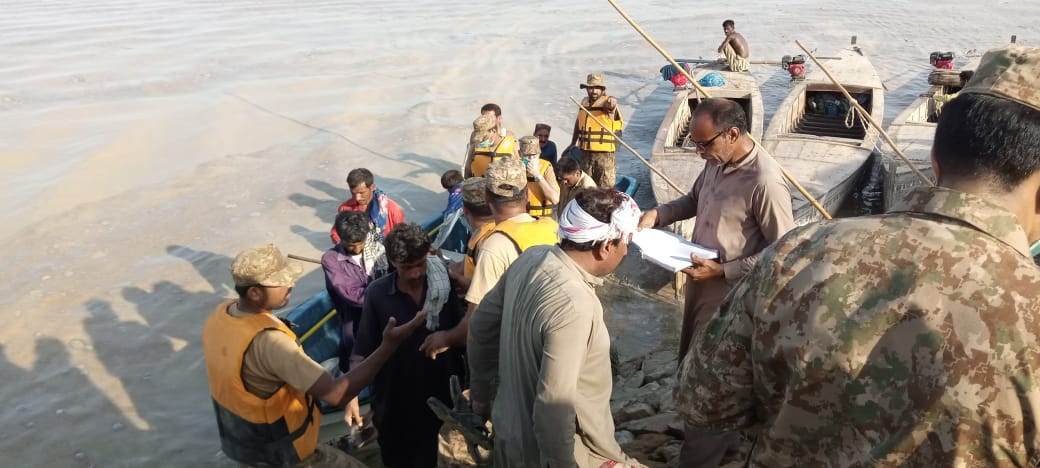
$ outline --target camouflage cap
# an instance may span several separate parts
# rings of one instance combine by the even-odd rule
[[[519,142],[520,153],[522,156],[535,155],[539,155],[541,152],[539,139],[534,136],[523,136]]]
[[[236,256],[231,266],[231,272],[235,285],[240,287],[257,285],[268,286],[290,286],[302,275],[302,267],[291,264],[275,245],[268,244],[243,251]]]
[[[527,176],[525,168],[520,160],[512,157],[499,157],[488,168],[485,175],[487,182],[487,189],[494,194],[504,197],[515,197],[520,195],[527,187]]]
[[[483,177],[472,177],[462,182],[462,198],[464,203],[479,205],[485,205],[485,196],[487,184],[487,179]]]
[[[972,78],[962,90],[961,94],[971,93],[984,94],[1006,99],[1040,110],[1040,48],[1012,45],[1002,48],[988,51],[983,57]]]
[[[580,85],[580,89],[585,89],[591,87],[599,87],[604,89],[606,88],[604,79],[602,74],[598,73],[592,73],[587,75],[586,83]]]
[[[473,121],[473,127],[474,131],[479,132],[484,132],[488,131],[492,129],[496,126],[496,122],[495,118],[489,115],[483,114]]]

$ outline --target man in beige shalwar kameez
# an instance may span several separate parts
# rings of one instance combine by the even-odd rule
[[[640,228],[668,225],[676,221],[696,217],[692,242],[719,251],[719,262],[693,257],[693,266],[683,270],[688,276],[679,351],[681,361],[701,325],[714,314],[733,284],[751,270],[759,253],[794,227],[790,192],[777,162],[755,145],[747,133],[748,124],[746,114],[736,102],[718,98],[704,100],[695,110],[691,123],[690,136],[700,155],[707,163],[688,194],[645,213],[640,220]],[[680,466],[716,466],[728,447],[735,443],[737,434],[729,433],[710,437],[692,434],[688,429]]]

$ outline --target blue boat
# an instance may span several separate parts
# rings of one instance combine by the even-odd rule
[[[334,307],[328,292],[324,289],[282,316],[291,322],[305,353],[317,362],[324,363],[338,357],[341,328],[341,320]],[[635,195],[639,185],[634,177],[619,175],[614,188],[631,196]],[[436,236],[443,221],[443,214],[438,214],[422,223],[422,227],[432,238]],[[363,401],[367,400],[370,390],[366,388],[359,397]],[[323,405],[323,410],[329,411],[334,410]],[[334,366],[326,365],[327,369]]]

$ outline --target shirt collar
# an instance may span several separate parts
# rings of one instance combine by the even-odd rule
[[[739,162],[735,164],[727,164],[722,166],[722,172],[727,175],[755,163],[757,160],[759,149],[758,145],[755,145],[751,152]]]
[[[579,265],[557,245],[550,250],[551,253],[559,258],[561,262],[573,269],[581,275],[583,280],[592,287],[596,287],[601,285],[605,282],[603,279],[587,272]]]
[[[890,212],[908,212],[929,213],[958,220],[971,226],[1014,248],[1026,257],[1030,257],[1028,239],[1016,216],[1004,208],[976,194],[961,192],[941,187],[918,187],[908,193],[891,208]]]

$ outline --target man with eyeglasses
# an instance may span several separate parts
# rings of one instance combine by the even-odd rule
[[[714,314],[732,286],[752,268],[760,252],[794,227],[790,191],[778,164],[770,155],[758,148],[747,133],[748,124],[745,112],[736,102],[720,98],[704,99],[694,111],[690,127],[690,136],[700,156],[707,163],[688,194],[646,212],[640,219],[640,228],[664,226],[677,221],[696,217],[691,241],[719,251],[718,261],[691,256],[691,266],[683,270],[688,277],[679,347],[680,362],[690,347],[698,329]],[[727,449],[738,442],[738,433],[709,434],[687,429],[684,445],[680,457],[680,466],[718,466]]]

